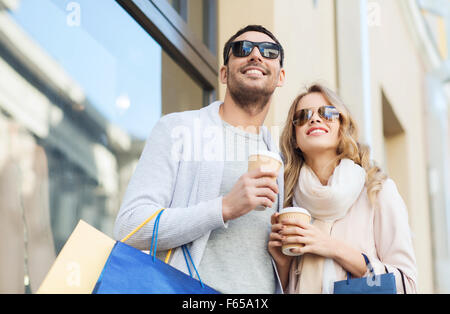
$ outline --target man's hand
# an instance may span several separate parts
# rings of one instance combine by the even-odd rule
[[[271,172],[256,170],[244,174],[233,187],[231,191],[223,197],[222,204],[222,210],[224,222],[238,218],[248,213],[260,205],[271,208],[276,201],[279,190],[275,179],[278,174],[272,171]]]

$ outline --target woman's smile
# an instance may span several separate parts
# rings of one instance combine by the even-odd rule
[[[328,133],[328,132],[329,131],[322,127],[313,127],[309,129],[306,134],[308,136],[321,136]]]

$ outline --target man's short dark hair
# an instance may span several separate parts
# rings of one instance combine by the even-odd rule
[[[223,54],[224,62],[228,59],[228,55],[230,51],[231,45],[235,40],[238,37],[243,34],[247,32],[251,32],[251,31],[263,33],[267,35],[273,40],[280,46],[280,62],[281,68],[283,68],[284,62],[284,50],[282,46],[276,37],[268,30],[264,27],[260,25],[249,25],[244,28],[240,30],[228,40],[224,47]],[[227,65],[227,61],[226,63],[223,65]]]

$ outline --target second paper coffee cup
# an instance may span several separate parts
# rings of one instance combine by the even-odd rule
[[[306,223],[310,223],[311,219],[311,215],[310,214],[306,209],[298,207],[293,207],[289,208],[281,209],[279,217],[279,222],[281,222],[285,219],[298,219],[303,222]],[[305,245],[299,244],[288,244],[282,246],[282,250],[283,254],[290,256],[298,256],[302,254],[292,252],[291,250],[295,248],[300,248],[304,246]],[[289,237],[289,235],[286,236]]]

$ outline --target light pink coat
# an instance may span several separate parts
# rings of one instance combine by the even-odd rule
[[[417,270],[411,235],[408,220],[408,213],[404,202],[400,195],[394,182],[389,179],[384,182],[382,190],[378,193],[379,208],[373,208],[369,203],[366,187],[345,217],[335,222],[331,231],[331,236],[344,242],[359,250],[367,255],[377,275],[385,273],[385,267],[395,275],[398,294],[404,293],[401,276],[398,268],[403,272],[407,293],[417,293]],[[289,278],[289,284],[285,293],[295,293],[298,282],[297,261],[292,262]],[[337,281],[346,279],[346,271],[338,264],[334,262]]]

